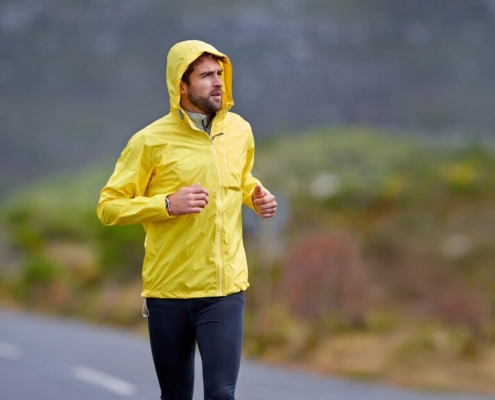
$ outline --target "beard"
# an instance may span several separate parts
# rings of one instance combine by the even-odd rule
[[[207,114],[212,114],[220,110],[222,106],[222,103],[217,103],[212,100],[209,96],[205,97],[198,95],[194,90],[190,90],[187,94],[188,99],[193,105]]]

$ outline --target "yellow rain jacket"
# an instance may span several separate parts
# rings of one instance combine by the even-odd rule
[[[228,111],[233,106],[232,85],[232,66],[228,57],[202,41],[187,41],[176,44],[170,51],[167,60],[167,85],[170,97],[170,113],[135,134],[124,149],[106,186],[102,189],[97,209],[98,216],[104,225],[143,224],[146,232],[145,255],[142,272],[143,284],[142,296],[160,298],[189,298],[223,296],[244,290],[249,286],[246,257],[242,237],[241,204],[253,208],[252,193],[259,181],[251,175],[254,158],[254,140],[250,125],[238,115]],[[204,52],[222,57],[223,105],[213,120],[210,135],[198,129],[181,108],[179,86],[181,78],[188,66]],[[177,216],[170,216],[165,209],[165,197],[197,181],[210,192],[208,205],[200,213]]]

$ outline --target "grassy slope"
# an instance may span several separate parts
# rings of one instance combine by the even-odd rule
[[[495,392],[493,372],[488,368],[494,357],[495,273],[491,265],[495,255],[495,213],[493,209],[495,152],[473,143],[454,144],[382,133],[362,128],[335,128],[317,130],[275,140],[257,151],[256,175],[287,204],[288,216],[268,257],[259,237],[247,234],[246,241],[251,267],[251,288],[248,292],[250,306],[246,322],[246,353],[277,361],[302,363],[320,371],[387,380],[408,384]],[[104,166],[86,170],[76,175],[62,176],[13,194],[2,206],[2,231],[8,245],[0,249],[0,295],[3,301],[40,310],[82,317],[141,329],[139,280],[143,235],[141,227],[101,228],[94,211],[99,191],[112,169]],[[260,235],[272,232],[265,223]]]
[[[281,139],[259,153],[256,166],[268,186],[286,195],[291,206],[290,222],[285,232],[286,244],[278,269],[274,267],[273,284],[292,296],[310,299],[308,304],[301,300],[291,301],[274,290],[273,300],[282,299],[289,308],[291,323],[284,317],[278,318],[291,334],[255,336],[268,342],[260,352],[269,358],[301,360],[320,370],[419,385],[493,391],[493,376],[486,367],[493,361],[495,273],[492,266],[495,253],[495,211],[493,207],[495,178],[491,172],[495,165],[495,152],[474,142],[454,143],[445,140],[425,138],[417,139],[363,129],[335,129],[319,130]],[[328,295],[347,285],[354,287],[356,294],[336,299]],[[308,319],[308,312],[321,303],[326,303],[326,309]],[[314,281],[303,272],[309,269],[318,277]],[[360,317],[357,322],[349,318],[357,313]],[[301,279],[310,284],[305,287],[298,284]],[[361,278],[352,275],[352,268]],[[358,261],[348,263],[354,256]]]

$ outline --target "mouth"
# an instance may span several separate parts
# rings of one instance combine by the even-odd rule
[[[214,100],[218,101],[221,100],[222,96],[222,93],[220,92],[215,92],[211,94],[211,96]]]

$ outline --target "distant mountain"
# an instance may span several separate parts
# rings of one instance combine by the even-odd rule
[[[495,0],[373,0],[295,0],[239,1],[113,0],[60,1],[56,0],[2,0],[0,6],[0,197],[11,188],[67,168],[75,169],[106,157],[115,159],[130,136],[136,131],[168,111],[164,69],[167,50],[177,41],[196,38],[210,42],[231,57],[234,67],[235,110],[251,122],[259,142],[272,135],[290,134],[311,126],[343,124],[358,124],[399,127],[410,131],[455,132],[492,134],[495,123],[493,105],[495,101]]]

